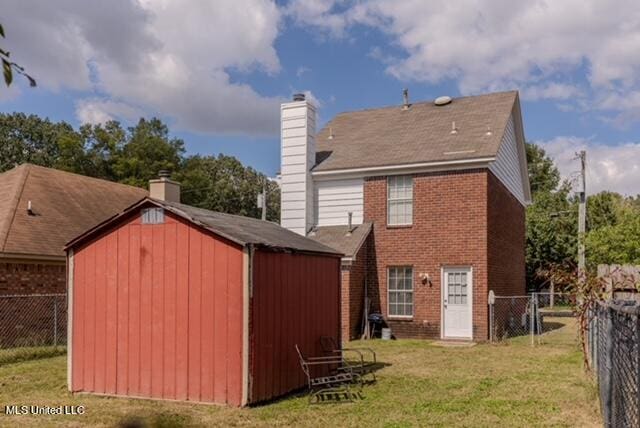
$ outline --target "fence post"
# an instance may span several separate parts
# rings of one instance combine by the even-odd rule
[[[606,340],[603,373],[604,375],[602,380],[603,384],[603,388],[600,389],[603,393],[602,402],[603,419],[605,427],[609,427],[612,426],[612,396],[613,390],[612,367],[614,339],[613,318],[613,308],[607,304],[605,322]]]
[[[488,298],[489,306],[489,324],[490,332],[489,339],[490,337],[490,342],[493,343],[495,339],[494,334],[494,312],[495,296],[494,292],[490,289]]]
[[[530,310],[529,318],[529,322],[531,341],[531,346],[535,345],[534,335],[535,337],[535,310],[536,294],[535,292],[531,293],[529,308]]]
[[[54,299],[54,347],[57,347],[57,301],[55,296]]]
[[[636,365],[635,369],[636,375],[636,380],[635,378],[636,388],[637,393],[636,396],[637,399],[636,404],[636,421],[640,422],[640,307],[636,305],[635,311],[636,321],[635,329],[636,337],[635,339],[636,355],[635,361]]]

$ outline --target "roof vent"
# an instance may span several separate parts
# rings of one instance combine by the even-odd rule
[[[334,137],[333,131],[331,126],[330,128],[329,126],[329,134],[327,138],[327,139],[332,140]]]
[[[407,88],[403,89],[403,110],[405,110],[409,109],[410,106],[409,101],[409,92]]]
[[[457,134],[458,132],[458,127],[457,129],[455,121],[452,121],[451,134]]]
[[[306,99],[306,97],[304,93],[297,93],[293,95],[293,100],[294,102],[301,101],[305,101]]]
[[[437,106],[441,106],[446,105],[452,102],[452,98],[448,96],[440,96],[434,100],[434,104]]]

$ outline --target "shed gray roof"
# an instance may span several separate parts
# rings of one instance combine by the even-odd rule
[[[349,235],[348,225],[330,226],[324,226],[316,227],[308,237],[330,247],[350,258],[355,257],[371,231],[372,227],[372,223],[365,223],[353,227]]]
[[[284,228],[275,223],[247,217],[217,212],[178,203],[164,201],[147,197],[115,216],[90,230],[67,244],[67,248],[72,247],[111,224],[132,211],[144,205],[151,204],[161,207],[170,212],[216,234],[240,245],[245,246],[250,244],[275,249],[303,252],[343,255],[334,249]]]
[[[432,101],[415,103],[405,110],[399,105],[389,107],[341,113],[334,117],[318,134],[316,140],[316,164],[314,171],[329,171],[345,169],[459,160],[469,160],[496,156],[509,118],[518,100],[518,91],[511,91],[482,95],[456,98],[449,104],[437,107]],[[453,121],[458,133],[451,134]],[[487,135],[487,127],[491,128],[491,135]],[[329,139],[330,131],[333,137]]]

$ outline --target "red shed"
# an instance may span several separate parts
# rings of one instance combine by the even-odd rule
[[[319,354],[319,336],[340,337],[340,255],[331,249],[272,223],[244,217],[218,213],[177,203],[146,198],[67,244],[68,263],[69,323],[68,384],[71,391],[112,395],[220,403],[241,406],[270,399],[305,386],[294,347],[297,342],[307,354]]]

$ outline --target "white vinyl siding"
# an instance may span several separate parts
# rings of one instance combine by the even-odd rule
[[[312,105],[306,102],[284,103],[281,108],[281,214],[281,225],[286,228],[304,236],[313,224],[313,183],[310,171],[315,161],[315,111]]]
[[[361,177],[357,179],[349,179],[325,181],[318,181],[314,183],[315,193],[316,221],[316,225],[322,226],[348,225],[348,212],[353,213],[352,222],[353,225],[362,224],[363,220],[363,189],[364,181]]]
[[[521,204],[525,205],[525,199],[522,175],[520,165],[520,155],[518,151],[518,147],[513,116],[510,115],[501,144],[496,157],[496,160],[490,164],[489,168],[492,172],[518,200]]]
[[[387,225],[411,225],[413,221],[413,176],[389,176],[387,184]]]
[[[388,267],[388,313],[389,317],[398,317],[411,318],[413,315],[413,267],[404,266],[402,267]]]

